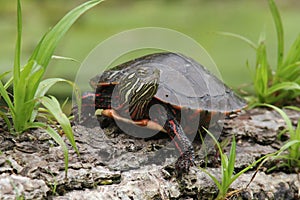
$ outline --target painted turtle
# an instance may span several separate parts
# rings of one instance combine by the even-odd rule
[[[95,90],[94,94],[89,93],[85,94],[85,101],[90,97],[95,104],[83,104],[83,109],[88,109],[88,105],[95,105],[89,109],[92,110],[103,109],[102,115],[116,120],[147,127],[151,129],[160,130],[168,133],[173,140],[180,154],[175,166],[179,172],[186,172],[194,162],[194,152],[191,141],[185,133],[192,132],[197,132],[198,128],[204,127],[208,127],[213,115],[220,114],[226,116],[236,113],[246,106],[245,101],[239,97],[215,76],[195,61],[181,54],[166,52],[147,55],[114,67],[91,79],[90,84]]]

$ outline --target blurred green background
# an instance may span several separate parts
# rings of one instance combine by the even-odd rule
[[[274,25],[268,7],[267,0],[114,0],[108,0],[89,11],[80,18],[59,44],[55,54],[73,58],[81,62],[96,45],[113,35],[129,29],[153,26],[173,29],[193,38],[205,48],[216,63],[224,81],[234,89],[251,82],[251,69],[246,67],[247,59],[253,67],[255,61],[255,52],[244,43],[235,39],[215,34],[216,31],[223,31],[241,34],[256,42],[261,32],[265,30],[269,55],[269,59],[272,65],[276,65],[276,37]],[[70,10],[84,1],[80,0],[23,0],[23,48],[22,55],[24,63],[44,33]],[[11,69],[13,64],[13,58],[16,34],[16,2],[9,0],[0,0],[0,73]],[[277,0],[276,2],[279,8],[284,26],[286,43],[284,48],[287,50],[300,31],[300,0]],[[46,77],[61,77],[74,80],[81,63],[63,60],[52,60],[48,69]],[[70,96],[72,91],[69,87],[60,86],[53,89],[52,93],[62,98]]]

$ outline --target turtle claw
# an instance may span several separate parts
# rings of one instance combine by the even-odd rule
[[[188,152],[186,153],[181,155],[178,159],[175,164],[175,168],[178,175],[185,174],[183,173],[188,173],[191,166],[195,166],[195,164],[193,156]]]

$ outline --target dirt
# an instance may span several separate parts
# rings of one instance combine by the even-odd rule
[[[0,199],[15,199],[19,197],[26,199],[53,199],[57,200],[78,199],[120,199],[124,200],[155,199],[213,199],[217,196],[218,190],[212,179],[199,168],[200,165],[219,179],[221,175],[220,161],[212,144],[206,144],[210,146],[208,154],[204,154],[200,142],[195,139],[194,143],[196,158],[196,166],[191,167],[190,172],[181,177],[176,174],[174,164],[178,156],[169,138],[162,134],[149,138],[139,138],[125,134],[112,123],[107,129],[102,129],[94,122],[87,127],[79,125],[73,126],[74,134],[80,155],[76,154],[69,144],[69,168],[67,177],[65,177],[63,151],[44,131],[39,129],[30,131],[18,136],[14,136],[7,132],[4,122],[0,121]],[[243,113],[236,118],[224,121],[224,127],[220,140],[230,137],[234,134],[237,140],[237,154],[235,168],[236,173],[263,156],[276,151],[288,140],[288,133],[279,138],[277,134],[286,127],[282,118],[274,111],[263,109],[253,109]],[[283,168],[269,172],[267,169],[279,163],[272,161],[262,165],[259,169],[255,167],[242,175],[231,185],[228,199],[300,199],[300,176],[296,171]],[[285,110],[295,125],[300,117],[300,112]],[[224,148],[225,153],[229,153],[230,144]]]

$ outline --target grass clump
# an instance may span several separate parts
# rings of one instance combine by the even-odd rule
[[[44,96],[50,87],[59,82],[65,82],[71,85],[75,90],[75,92],[79,93],[74,84],[70,81],[59,78],[53,78],[42,80],[43,76],[52,57],[55,49],[60,40],[73,24],[82,14],[102,1],[103,0],[93,0],[85,2],[69,12],[51,29],[46,33],[37,45],[27,63],[22,68],[20,59],[21,57],[22,30],[22,16],[21,1],[17,0],[17,37],[15,49],[14,63],[12,75],[5,84],[1,80],[11,73],[7,72],[0,74],[0,93],[1,97],[5,102],[8,108],[6,111],[1,110],[0,115],[6,123],[10,131],[13,133],[19,134],[31,128],[44,128],[47,132],[63,149],[65,157],[65,166],[66,172],[68,165],[68,150],[61,136],[49,125],[43,122],[39,122],[35,119],[41,114],[40,110],[47,110],[59,123],[66,136],[78,154],[78,151],[74,140],[70,122],[66,115],[62,112],[61,107],[56,98],[52,96],[50,97]],[[13,91],[11,95],[7,89],[12,86]],[[78,98],[81,98],[78,93]],[[45,107],[42,109],[42,105]]]
[[[229,192],[230,186],[236,179],[246,172],[251,169],[259,163],[271,156],[276,154],[268,155],[266,155],[255,161],[247,167],[237,173],[235,173],[234,169],[236,158],[236,141],[234,135],[233,137],[229,154],[229,157],[224,153],[220,144],[217,140],[213,135],[212,133],[205,129],[205,130],[208,134],[213,140],[217,147],[220,155],[221,161],[221,180],[220,180],[212,174],[205,169],[203,168],[199,168],[210,177],[216,185],[219,191],[216,200],[221,200],[225,199],[234,194]]]
[[[216,185],[219,191],[217,197],[214,199],[219,200],[223,200],[227,199],[231,196],[239,192],[239,190],[229,191],[231,184],[243,174],[251,169],[260,163],[260,166],[256,170],[253,175],[250,181],[246,187],[248,187],[255,177],[260,167],[266,162],[271,159],[282,159],[287,161],[281,167],[286,167],[293,168],[300,170],[300,120],[299,118],[297,126],[298,127],[294,128],[291,121],[283,110],[275,106],[268,104],[261,104],[262,106],[266,106],[271,108],[275,110],[282,116],[285,121],[287,128],[280,133],[289,132],[290,137],[286,144],[284,145],[278,150],[272,153],[263,156],[251,164],[240,171],[235,173],[234,168],[236,160],[236,141],[233,135],[230,151],[228,157],[223,151],[221,145],[213,135],[212,133],[205,129],[208,134],[213,140],[217,147],[220,155],[221,163],[221,176],[220,180],[215,176],[204,168],[199,168],[210,177]],[[286,108],[297,110],[300,111],[300,108],[291,106]]]
[[[284,50],[284,32],[281,17],[277,7],[274,0],[268,0],[269,7],[274,21],[277,35],[277,67],[272,68],[268,60],[267,55],[267,51],[264,34],[262,34],[257,44],[246,38],[240,35],[235,34],[231,33],[222,32],[221,34],[233,37],[240,39],[245,42],[256,51],[256,61],[255,70],[253,78],[253,84],[256,97],[253,102],[267,103],[272,104],[276,104],[280,105],[284,104],[288,101],[294,99],[300,95],[300,33],[288,51],[286,56]]]
[[[286,161],[280,166],[278,167],[287,167],[290,169],[294,168],[299,170],[300,168],[300,119],[298,119],[297,125],[298,126],[294,127],[291,120],[283,110],[273,105],[267,104],[261,104],[261,106],[265,106],[273,109],[281,115],[281,116],[284,120],[286,125],[286,129],[283,130],[279,135],[279,136],[285,133],[288,133],[289,137],[288,141],[281,147],[279,151],[274,158],[277,159],[282,159]],[[300,112],[300,108],[298,107],[292,106],[288,106],[284,108],[291,109],[292,109]]]

